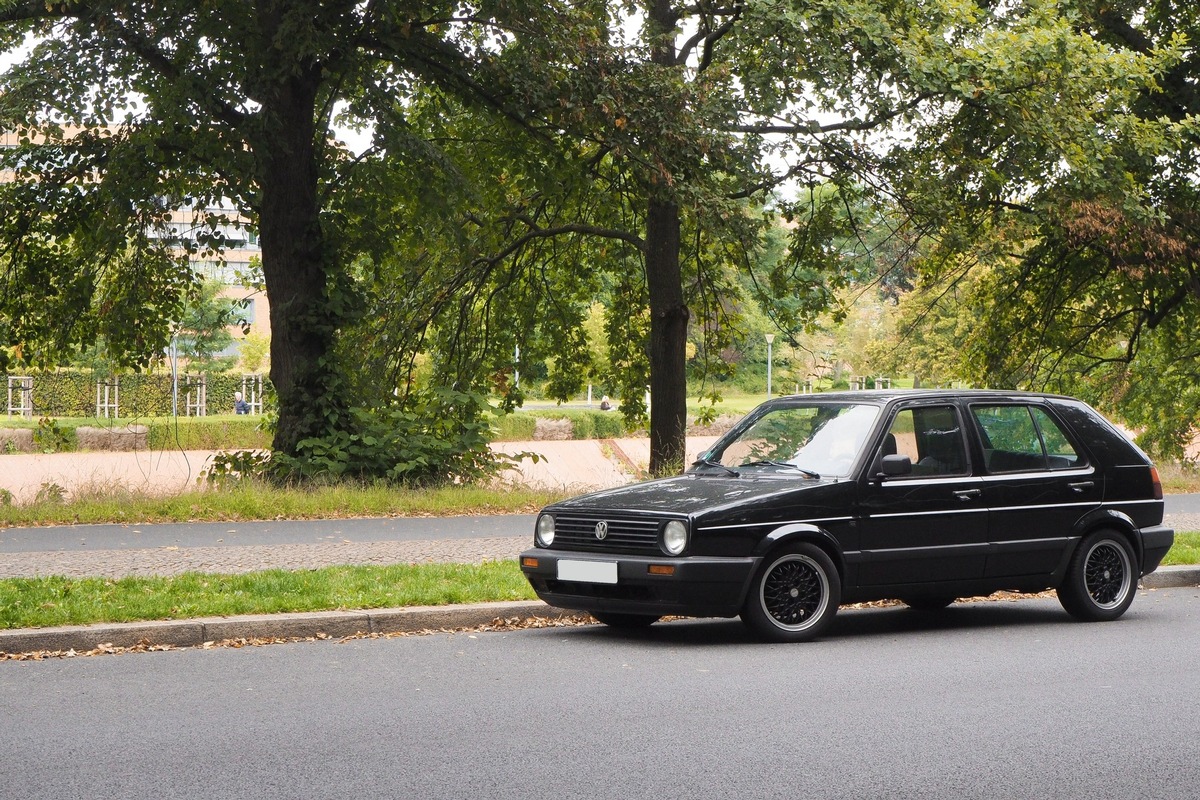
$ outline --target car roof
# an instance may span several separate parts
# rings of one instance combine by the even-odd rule
[[[895,400],[914,399],[974,399],[1027,401],[1032,400],[1075,400],[1064,395],[1013,390],[971,389],[873,389],[869,390],[849,390],[808,394],[796,394],[777,397],[773,401],[783,402],[801,400],[836,401],[871,401],[883,403]]]

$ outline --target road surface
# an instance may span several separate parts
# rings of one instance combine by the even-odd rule
[[[1073,623],[1053,599],[964,604],[932,617],[897,608],[844,611],[826,638],[807,645],[753,644],[737,621],[679,621],[623,636],[601,626],[298,644],[0,663],[0,735],[4,797],[223,798],[520,798],[874,798],[973,799],[1196,798],[1200,785],[1194,738],[1200,700],[1192,690],[1200,657],[1200,590],[1172,589],[1141,593],[1126,616],[1114,623]]]

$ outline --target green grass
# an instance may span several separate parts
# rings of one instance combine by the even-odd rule
[[[1200,564],[1200,532],[1176,532],[1174,544],[1162,562],[1164,566],[1189,565]]]
[[[543,506],[567,496],[566,492],[516,486],[497,489],[469,486],[452,486],[435,489],[400,489],[386,484],[368,485],[343,484],[301,489],[283,488],[259,484],[245,484],[230,488],[188,492],[163,498],[132,492],[99,489],[80,493],[69,501],[0,506],[0,526],[36,526],[93,523],[144,523],[297,519],[330,519],[364,517],[492,515],[535,512]]]
[[[25,628],[112,622],[182,619],[212,616],[475,603],[490,601],[534,599],[535,595],[514,561],[477,563],[379,566],[346,566],[300,571],[272,570],[234,575],[191,573],[175,577],[131,577],[122,579],[49,577],[0,580],[0,628]]]

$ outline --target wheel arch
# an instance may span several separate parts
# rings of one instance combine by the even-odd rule
[[[781,547],[802,542],[811,543],[822,549],[833,563],[838,572],[839,579],[844,582],[846,575],[845,560],[840,546],[834,536],[828,531],[813,523],[789,523],[773,530],[762,539],[755,548],[753,555],[758,558],[764,558],[773,551]]]
[[[1095,531],[1103,529],[1111,530],[1122,535],[1133,551],[1140,577],[1144,558],[1144,549],[1137,525],[1129,516],[1115,509],[1101,508],[1092,511],[1085,515],[1077,522],[1072,531],[1073,543],[1068,549],[1064,563],[1068,563],[1084,540]]]

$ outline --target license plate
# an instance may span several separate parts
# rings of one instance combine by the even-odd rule
[[[617,562],[561,560],[557,562],[557,576],[559,580],[581,582],[609,584],[614,584],[618,583]]]

